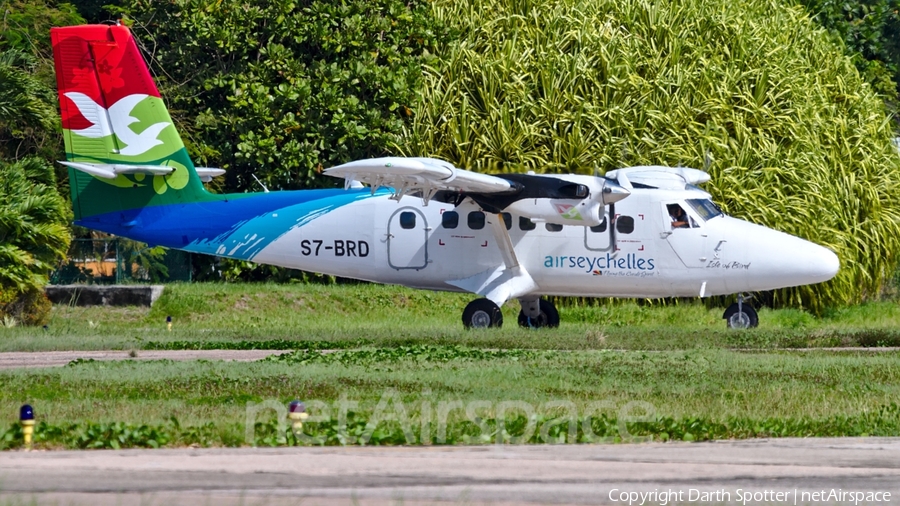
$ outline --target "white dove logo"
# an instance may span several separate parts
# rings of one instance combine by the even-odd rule
[[[101,138],[114,134],[127,146],[119,150],[119,154],[129,156],[141,155],[154,147],[163,143],[157,137],[162,130],[172,123],[162,122],[151,125],[138,135],[128,126],[139,120],[130,115],[135,106],[149,96],[145,94],[135,94],[124,97],[106,109],[95,102],[89,97],[79,92],[69,92],[64,94],[74,103],[83,117],[93,124],[89,127],[78,130],[71,130],[75,135],[91,138]]]

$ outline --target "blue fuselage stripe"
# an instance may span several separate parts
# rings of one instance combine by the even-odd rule
[[[221,255],[250,260],[266,246],[287,232],[331,211],[356,201],[373,197],[368,189],[355,190],[308,190],[262,193],[240,198],[208,202],[196,202],[139,208],[81,218],[75,224],[156,245],[202,253]],[[374,194],[379,197],[384,191]]]

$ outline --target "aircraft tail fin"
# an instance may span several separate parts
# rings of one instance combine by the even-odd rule
[[[128,27],[119,25],[84,25],[51,29],[51,33],[67,161],[61,162],[69,167],[70,183],[76,220],[140,207],[189,202],[214,198],[205,190]]]

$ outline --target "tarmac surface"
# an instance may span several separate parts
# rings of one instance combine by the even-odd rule
[[[689,443],[539,446],[277,448],[8,452],[0,453],[0,504],[105,505],[131,504],[152,505],[250,505],[525,504],[602,504],[661,505],[688,503],[705,504],[887,504],[900,502],[900,438],[850,438],[842,439],[783,439]]]
[[[135,351],[58,351],[36,352],[0,352],[0,369],[52,367],[61,367],[76,359],[91,359],[100,361],[117,360],[159,360],[163,359],[183,361],[203,359],[210,360],[251,361],[258,360],[274,354],[286,353],[286,350],[137,350]]]
[[[181,361],[198,360],[255,361],[274,354],[288,353],[293,350],[152,350],[108,351],[52,351],[30,352],[0,352],[0,369],[54,367],[61,367],[76,359],[111,360],[159,360],[163,359]],[[797,352],[880,353],[900,352],[900,347],[843,347],[841,348],[802,348],[780,349],[776,351]],[[761,350],[749,349],[736,351],[758,352]],[[658,353],[660,352],[647,350],[642,353]],[[335,350],[319,350],[327,353]],[[609,350],[625,352],[633,350]]]

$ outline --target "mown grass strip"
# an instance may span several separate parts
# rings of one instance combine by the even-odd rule
[[[664,335],[648,329],[603,333],[589,332],[581,336],[565,336],[556,342],[559,349],[645,349],[649,350],[682,349],[693,339],[694,347],[744,349],[846,348],[854,347],[873,348],[900,347],[900,329],[886,328],[868,329],[789,329],[711,332],[705,335],[674,329]],[[426,346],[409,339],[296,340],[286,339],[265,340],[203,341],[199,340],[149,341],[142,343],[140,348],[146,350],[282,350],[301,351],[344,350],[376,346],[407,350],[401,353],[416,353],[417,347]],[[478,335],[484,339],[468,341],[466,349],[491,348],[503,348],[511,344],[504,336]],[[536,332],[533,339],[522,339],[521,343],[531,349],[545,349],[552,344]],[[463,345],[441,344],[432,345],[434,353],[439,348],[451,350],[455,348],[463,349]]]
[[[339,341],[319,341],[277,339],[273,340],[207,341],[150,341],[143,344],[142,349],[147,350],[310,350],[343,349],[356,348],[372,344],[371,340],[362,339]]]
[[[390,348],[378,348],[351,350],[343,350],[327,353],[311,350],[302,350],[291,353],[269,356],[261,361],[295,364],[330,364],[339,363],[343,365],[369,365],[384,362],[394,362],[402,360],[425,362],[473,361],[482,360],[494,360],[503,359],[516,361],[520,359],[532,359],[555,352],[546,351],[542,352],[522,349],[486,349],[455,346],[415,345]]]

